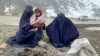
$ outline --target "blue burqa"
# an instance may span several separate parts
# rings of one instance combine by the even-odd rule
[[[35,47],[40,39],[41,39],[42,31],[40,28],[39,30],[34,32],[35,31],[28,31],[31,29],[30,22],[30,17],[31,17],[33,13],[32,8],[32,6],[28,6],[30,5],[26,6],[26,7],[24,11],[20,20],[19,26],[19,30],[16,32],[16,36],[10,37],[7,42],[13,46],[20,47]]]
[[[66,17],[65,16],[63,13],[59,13],[52,23],[47,26],[46,29],[47,34],[50,40],[54,47],[55,47],[59,48],[64,46],[69,47],[70,47],[70,43],[74,40],[79,36],[79,33],[75,25]]]

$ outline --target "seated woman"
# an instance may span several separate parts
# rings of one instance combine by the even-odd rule
[[[28,7],[27,5],[24,11],[20,20],[19,26],[19,30],[16,32],[16,36],[11,37],[6,41],[11,45],[17,47],[35,47],[40,39],[41,39],[42,35],[42,28],[44,28],[45,18],[45,17],[42,12],[40,8],[36,8],[33,13],[33,9],[32,6],[28,5]]]
[[[52,23],[51,24],[47,26],[46,31],[49,38],[54,47],[55,47],[59,48],[64,46],[69,47],[70,47],[70,43],[74,40],[79,36],[79,33],[77,29],[73,23],[66,17],[65,16],[63,13],[59,13]]]

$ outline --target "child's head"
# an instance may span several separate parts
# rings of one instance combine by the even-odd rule
[[[42,15],[42,10],[41,9],[37,7],[34,12],[37,18],[38,17]]]

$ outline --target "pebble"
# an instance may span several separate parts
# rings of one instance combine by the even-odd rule
[[[44,41],[42,40],[38,42],[38,45],[41,47],[45,48],[47,43]]]
[[[6,43],[2,43],[1,45],[0,43],[0,48],[6,48],[7,44]]]
[[[100,49],[99,48],[96,44],[96,49]]]
[[[0,50],[0,54],[4,53],[2,52],[4,51]]]
[[[100,45],[100,40],[99,43]]]

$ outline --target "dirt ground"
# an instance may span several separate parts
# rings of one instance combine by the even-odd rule
[[[28,56],[59,56],[63,53],[65,53],[71,48],[66,47],[62,48],[55,48],[49,43],[48,39],[44,39],[45,43],[46,41],[47,43],[45,47],[38,46],[38,44],[36,48],[30,48],[28,54]],[[89,39],[90,42],[95,49],[99,55],[100,56],[100,31],[94,31],[86,30],[85,28],[92,26],[94,27],[98,27],[99,26],[100,28],[100,24],[90,25],[92,24],[88,25],[82,24],[83,25],[80,24],[75,25],[77,26],[78,30],[80,33],[79,39],[80,38],[84,38],[84,37]],[[5,25],[0,25],[0,44],[1,44],[5,43],[7,39],[11,36],[15,35],[16,30],[17,32],[18,27],[17,26]],[[13,47],[7,44],[6,45],[6,46],[2,48],[0,48],[0,56],[23,56],[25,55],[20,55],[20,52],[22,54],[26,54],[24,50],[26,49],[24,48],[19,48]],[[47,36],[44,37],[47,38]]]
[[[96,24],[98,25],[77,25],[78,29],[80,33],[80,37],[78,38],[84,38],[84,37],[88,38],[90,42],[97,52],[99,56],[100,56],[100,31],[95,31],[87,30],[84,28],[91,27],[100,27],[100,24]]]

